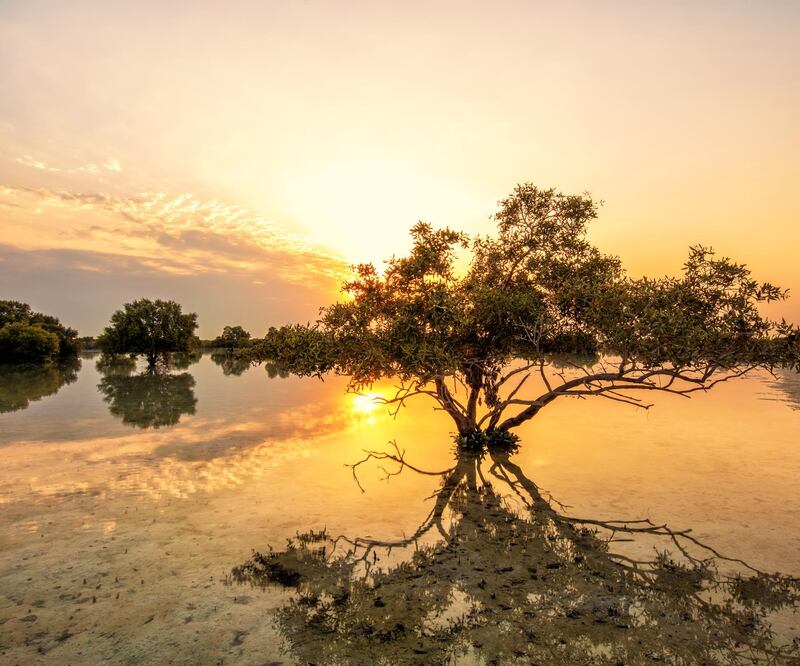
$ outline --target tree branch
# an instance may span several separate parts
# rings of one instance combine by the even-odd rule
[[[566,395],[579,396],[599,395],[641,408],[650,408],[639,400],[621,395],[621,391],[659,391],[688,397],[692,393],[699,391],[707,391],[720,383],[743,376],[760,366],[754,363],[735,370],[730,370],[724,375],[712,381],[714,374],[725,369],[713,364],[698,368],[674,368],[640,369],[634,364],[626,369],[624,361],[616,372],[588,373],[584,376],[571,379],[564,377],[561,385],[546,392],[533,400],[523,400],[510,397],[499,406],[499,413],[513,405],[525,405],[524,409],[516,415],[507,418],[499,424],[498,429],[507,429],[516,427],[535,416],[542,408],[557,398]],[[682,388],[675,387],[675,382],[682,382],[690,386]],[[668,380],[665,384],[659,382],[664,378]]]

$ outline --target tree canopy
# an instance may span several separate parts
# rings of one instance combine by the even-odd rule
[[[251,334],[242,327],[238,326],[225,326],[222,333],[212,341],[212,346],[221,349],[225,349],[231,352],[239,348],[246,347],[250,342]]]
[[[37,364],[48,363],[58,358],[59,346],[59,341],[56,335],[47,331],[40,327],[17,322],[3,327],[0,331],[0,362],[9,363],[28,363]]]
[[[160,361],[166,363],[171,353],[191,351],[196,339],[193,333],[197,327],[197,315],[193,313],[184,314],[180,305],[174,301],[139,299],[125,305],[113,314],[109,325],[98,339],[98,345],[105,354],[128,354],[145,356],[150,366],[154,366]]]
[[[77,331],[62,324],[57,317],[33,311],[29,305],[18,301],[0,300],[0,362],[11,363],[47,363],[57,359],[64,359],[75,357],[78,351]]]
[[[372,264],[355,265],[353,278],[343,285],[344,299],[323,309],[317,323],[273,328],[253,347],[255,359],[278,361],[300,376],[333,372],[351,377],[350,390],[359,391],[382,378],[394,377],[401,383],[395,396],[385,400],[399,407],[412,396],[427,395],[452,417],[461,438],[490,436],[509,443],[515,439],[508,431],[530,419],[557,397],[596,395],[646,408],[640,392],[659,390],[686,395],[759,368],[800,367],[800,334],[795,326],[763,317],[760,305],[786,298],[787,292],[774,285],[753,279],[748,268],[701,246],[691,247],[680,277],[636,278],[626,275],[619,258],[602,253],[587,240],[587,225],[597,217],[599,204],[589,195],[568,195],[524,183],[498,204],[496,235],[470,238],[464,233],[420,222],[411,228],[412,248],[407,256],[390,258],[381,272]],[[460,270],[460,252],[470,255],[464,270]]]

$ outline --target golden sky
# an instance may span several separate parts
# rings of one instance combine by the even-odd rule
[[[407,228],[418,219],[488,233],[495,204],[520,180],[595,195],[606,203],[590,234],[601,249],[621,255],[633,275],[678,272],[690,244],[704,243],[749,264],[757,276],[794,289],[798,297],[774,311],[800,322],[800,130],[797,123],[800,106],[800,3],[776,2],[377,2],[46,2],[5,0],[0,8],[0,298],[23,299],[92,335],[122,302],[141,296],[175,298],[200,315],[201,336],[214,336],[224,324],[241,323],[260,336],[269,324],[315,318],[318,306],[333,298],[339,274],[347,262],[379,260],[408,249]]]

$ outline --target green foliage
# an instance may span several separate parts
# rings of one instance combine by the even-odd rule
[[[57,347],[55,355],[47,354],[40,356],[34,353],[30,358],[31,350],[26,351],[21,348],[15,352],[6,350],[4,362],[26,362],[39,363],[48,362],[57,357],[63,359],[74,357],[78,354],[77,333],[74,329],[66,327],[55,317],[33,311],[28,304],[16,301],[0,300],[0,330],[12,324],[20,324],[30,327],[34,326],[56,336],[57,342]],[[33,343],[27,334],[21,338],[17,337],[19,343],[27,345]]]
[[[519,448],[519,436],[507,430],[490,429],[485,431],[474,430],[454,435],[453,440],[456,446],[457,455],[466,454],[481,454],[486,451],[497,452],[508,454],[516,452]]]
[[[692,247],[681,277],[633,278],[626,275],[618,258],[603,254],[586,240],[587,226],[597,215],[599,204],[588,195],[569,196],[523,183],[498,205],[496,235],[472,238],[450,229],[436,230],[421,221],[411,229],[413,245],[409,255],[390,259],[381,273],[371,264],[356,265],[353,278],[342,286],[347,298],[323,309],[317,323],[273,328],[253,346],[253,357],[281,362],[298,375],[320,375],[333,372],[351,377],[351,390],[360,390],[383,378],[397,377],[404,386],[397,398],[420,393],[432,395],[456,422],[460,435],[481,428],[506,430],[532,417],[555,396],[630,390],[634,388],[659,389],[671,378],[698,387],[714,381],[722,371],[781,366],[800,368],[800,335],[794,326],[765,319],[759,309],[762,304],[787,297],[785,290],[754,280],[745,266],[717,256],[708,248]],[[565,379],[537,400],[525,401],[500,394],[520,360],[551,366],[553,356],[573,367],[590,368],[601,356],[617,358],[615,373],[586,370],[588,378],[568,385]],[[465,271],[459,271],[458,250],[470,249],[471,257]],[[457,400],[445,379],[465,389],[464,401]],[[523,411],[502,421],[503,410],[519,405]],[[482,421],[479,406],[495,412]]]
[[[212,341],[212,347],[220,349],[225,349],[231,352],[236,349],[247,347],[250,343],[251,334],[238,325],[236,326],[225,326],[221,335],[216,338]]]
[[[280,328],[271,327],[263,340],[258,341],[251,353],[257,358],[278,362],[295,374],[302,376],[314,375],[319,376],[334,369],[336,361],[335,338],[331,331],[323,330],[318,326],[288,325]]]
[[[79,348],[77,341],[77,331],[71,328],[66,327],[61,324],[58,318],[52,316],[39,313],[35,313],[30,320],[31,325],[38,326],[53,334],[58,338],[59,346],[59,357],[62,358],[74,357],[78,354]]]
[[[29,305],[18,301],[0,300],[0,328],[9,324],[21,322],[28,323],[34,314]]]
[[[117,311],[113,314],[109,325],[98,339],[99,346],[105,354],[128,354],[145,356],[150,366],[154,366],[160,361],[167,364],[171,352],[188,352],[194,350],[198,342],[193,333],[197,327],[197,315],[193,313],[187,314],[182,313],[181,306],[173,301],[141,299],[124,305],[123,309]]]
[[[18,322],[4,326],[0,331],[0,363],[23,363],[40,364],[52,362],[58,357],[59,349],[59,340],[56,335],[43,329],[39,326],[33,326]]]
[[[798,355],[792,354],[787,336],[792,333],[792,327],[767,320],[759,312],[759,304],[784,299],[787,292],[768,283],[760,283],[752,278],[747,267],[725,258],[717,258],[710,248],[692,247],[681,278],[626,280],[595,296],[594,310],[587,320],[593,330],[601,334],[604,346],[636,358],[651,368],[666,363],[684,366],[710,361],[729,368],[744,362],[763,362],[768,365],[777,364],[797,365]]]
[[[491,429],[486,431],[487,443],[487,450],[494,452],[500,452],[508,454],[514,453],[518,450],[519,446],[520,437],[514,433],[504,430]]]

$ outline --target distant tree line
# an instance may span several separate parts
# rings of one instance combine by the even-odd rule
[[[212,340],[201,340],[194,334],[197,327],[197,313],[183,313],[181,305],[174,301],[140,299],[126,304],[112,315],[110,323],[96,341],[96,345],[104,354],[112,356],[124,354],[145,357],[149,367],[169,364],[170,355],[177,353],[195,353],[203,349],[221,350],[232,356],[238,350],[248,347],[251,343],[251,334],[240,325],[225,326],[221,334]]]
[[[236,326],[225,326],[221,335],[211,341],[211,346],[216,349],[223,349],[232,352],[239,349],[248,347],[251,343],[251,334],[242,327],[238,325]]]
[[[195,333],[198,325],[196,313],[184,313],[180,304],[171,300],[152,300],[143,298],[125,304],[111,315],[109,324],[99,337],[84,336],[79,338],[76,330],[65,326],[55,317],[33,311],[28,304],[9,300],[0,301],[0,363],[44,364],[76,357],[79,351],[100,351],[110,358],[124,356],[145,358],[149,368],[172,366],[171,356],[177,354],[194,354],[203,349],[212,349],[232,357],[239,350],[250,347],[252,335],[240,325],[225,326],[221,334],[211,340],[200,340]]]

